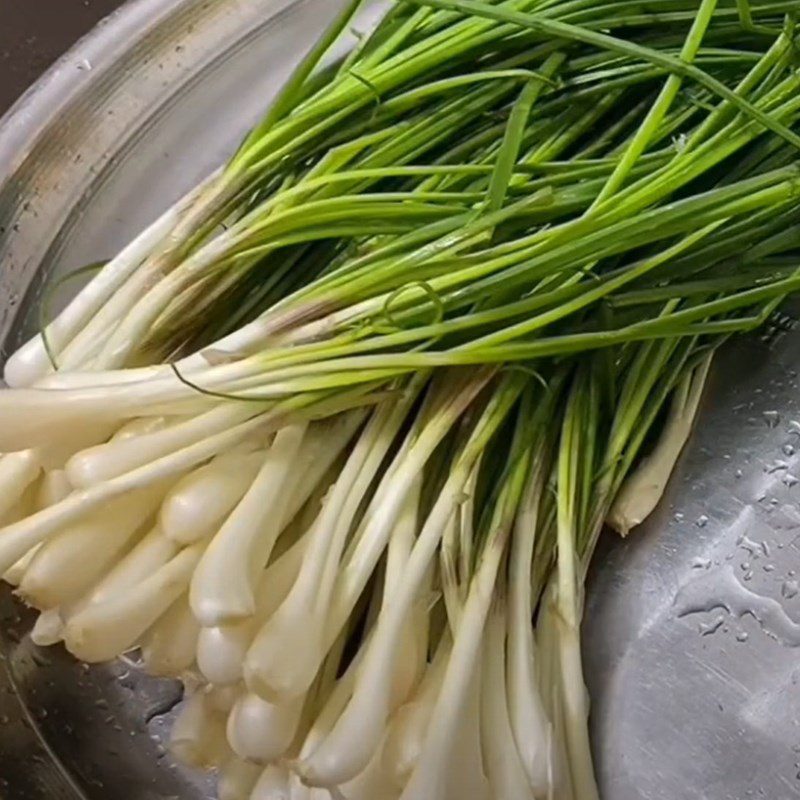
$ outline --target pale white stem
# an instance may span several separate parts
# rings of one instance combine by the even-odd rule
[[[479,457],[472,469],[464,488],[463,501],[459,507],[460,520],[459,529],[460,538],[459,545],[459,562],[458,574],[463,582],[471,574],[474,554],[475,498],[477,483],[483,457]],[[465,596],[466,587],[462,585],[462,603]]]
[[[233,707],[240,697],[245,689],[241,683],[234,686],[215,686],[210,684],[205,686],[205,690],[209,697],[214,708],[226,714],[230,713]],[[202,677],[198,675],[197,678],[201,685],[203,684]]]
[[[381,478],[357,527],[351,536],[341,560],[342,565],[350,562],[371,522],[376,514],[381,514],[384,502],[392,491],[395,474],[403,463],[415,436],[411,432],[403,441],[395,456],[382,472]]]
[[[126,594],[130,588],[137,585],[161,569],[180,552],[180,546],[165,537],[158,526],[155,526],[76,604],[76,612],[92,604],[100,604]]]
[[[8,568],[2,576],[3,580],[10,585],[15,587],[19,585],[23,579],[25,572],[30,564],[35,554],[41,545],[36,545],[28,551],[24,555]]]
[[[397,789],[401,790],[408,781],[421,753],[427,728],[433,712],[435,702],[442,685],[451,649],[450,637],[445,637],[437,650],[434,660],[426,669],[416,692],[409,702],[400,707],[390,719],[387,734],[383,744],[381,756],[385,773],[389,775]]]
[[[533,559],[536,533],[539,522],[540,501],[545,475],[543,459],[539,456],[534,462],[514,525],[509,564],[510,581],[508,643],[506,678],[508,684],[510,721],[515,743],[530,786],[537,795],[546,792],[548,784],[548,750],[547,735],[550,728],[537,683],[534,635],[532,621],[531,567]]]
[[[34,510],[41,510],[57,503],[66,498],[71,492],[73,488],[69,481],[65,470],[61,469],[55,469],[46,471],[37,490],[34,506]]]
[[[298,344],[316,340],[352,322],[381,313],[393,292],[386,292],[380,295],[369,298],[301,325],[288,332],[283,339],[287,344]],[[249,348],[258,343],[257,326],[252,326],[246,333],[242,331],[237,343]],[[409,287],[411,292],[417,287]],[[222,346],[221,342],[214,346]]]
[[[364,651],[362,647],[359,651],[342,676],[336,683],[327,698],[320,712],[312,724],[300,749],[299,759],[303,759],[312,753],[329,733],[344,709],[352,694],[359,667],[362,661]]]
[[[131,355],[136,352],[138,346],[149,330],[173,298],[193,280],[197,280],[204,271],[230,252],[235,240],[231,233],[225,232],[207,242],[169,273],[164,275],[141,296],[137,300],[120,320],[96,359],[95,364],[100,370],[123,366]]]
[[[235,359],[241,357],[241,355],[260,351],[270,344],[296,343],[297,337],[293,336],[293,330],[290,324],[293,312],[275,307],[269,310],[261,316],[230,333],[198,352],[188,356],[180,362],[181,369],[191,370],[200,369],[208,365],[212,359],[218,361],[229,357]],[[329,324],[315,330],[317,334],[330,332],[331,328]]]
[[[474,575],[456,634],[444,681],[426,734],[424,747],[415,769],[402,794],[402,800],[438,800],[445,797],[446,782],[443,773],[443,765],[450,764],[462,709],[466,703],[475,674],[486,620],[492,600],[496,579],[504,548],[503,537],[495,537],[487,543]],[[481,693],[475,690],[475,703]]]
[[[62,617],[60,608],[57,607],[41,612],[38,616],[30,634],[31,641],[36,645],[41,647],[50,646],[55,644],[62,640],[63,636],[64,622]]]
[[[324,504],[341,472],[348,455],[347,448],[343,449],[333,461],[318,483],[315,489],[299,511],[294,516],[286,533],[286,537],[281,537],[281,541],[292,542],[310,531],[321,511]],[[294,539],[289,535],[293,533]]]
[[[421,676],[427,656],[428,612],[426,599],[424,597],[414,608],[400,636],[399,653],[393,678],[390,703],[391,708],[395,709],[407,700]],[[387,605],[393,603],[395,593],[402,578],[404,569],[414,545],[418,529],[419,504],[423,478],[418,476],[407,497],[389,541],[382,604]]]
[[[440,580],[445,607],[450,630],[454,633],[460,616],[463,600],[459,581],[457,540],[461,523],[460,515],[457,511],[450,518],[446,524],[439,553]]]
[[[251,453],[232,452],[223,454],[185,476],[169,492],[161,507],[159,519],[164,535],[181,544],[188,544],[214,534],[252,484],[265,458],[265,452],[259,450]]]
[[[124,358],[115,361],[103,354],[107,344],[113,337],[121,321],[125,319],[135,305],[162,276],[162,266],[156,257],[145,262],[118,290],[92,320],[66,347],[58,359],[60,371],[66,372],[78,369],[100,370],[123,366]]]
[[[410,620],[410,611],[419,594],[431,560],[447,523],[452,516],[459,488],[451,485],[443,490],[424,526],[404,569],[391,602],[382,609],[376,630],[368,648],[352,699],[330,736],[302,766],[304,779],[313,785],[331,786],[341,784],[355,777],[369,762],[392,709],[392,685],[396,673],[394,666],[400,656],[404,628]]]
[[[99,413],[95,418],[91,414],[83,420],[73,420],[66,422],[48,445],[40,445],[39,449],[45,469],[66,469],[66,463],[75,453],[107,442],[118,428],[122,418],[116,419],[105,419],[103,413]],[[45,421],[45,429],[50,425]]]
[[[230,685],[242,680],[244,659],[258,629],[271,615],[287,595],[298,574],[309,536],[304,536],[264,571],[256,592],[256,610],[253,617],[224,625],[202,628],[198,637],[197,660],[199,669],[210,682],[220,685]]]
[[[547,800],[581,800],[575,797],[568,763],[565,730],[562,679],[559,663],[558,642],[558,612],[556,606],[556,590],[555,581],[551,580],[543,597],[537,622],[537,640],[542,668],[539,677],[540,690],[543,702],[551,721],[548,731],[548,785]]]
[[[250,800],[251,794],[262,771],[262,766],[250,763],[234,757],[230,759],[221,767],[217,784],[217,800]]]
[[[401,448],[396,458],[396,465],[387,474],[384,485],[379,488],[381,503],[366,520],[366,525],[338,573],[328,625],[331,635],[340,630],[373,572],[384,550],[396,516],[399,512],[409,487],[417,475],[421,474],[434,449],[483,387],[487,379],[483,377],[464,387],[419,431],[411,431],[408,442],[409,446]],[[437,512],[436,526],[444,526],[454,504],[460,498],[464,481],[475,459],[479,457],[479,452],[470,454],[451,474],[442,496],[436,501],[442,505]],[[443,517],[448,506],[451,510]],[[430,517],[425,526],[431,524]]]
[[[71,371],[60,371],[44,377],[35,384],[35,389],[67,391],[71,390],[104,387],[115,387],[141,383],[174,377],[174,371],[167,363],[142,367],[130,368],[102,371],[94,371],[84,367]]]
[[[0,393],[0,448],[7,452],[35,446],[43,450],[56,449],[59,453],[68,448],[70,454],[104,440],[121,421],[137,416],[177,412],[175,408],[165,408],[169,404],[188,401],[205,409],[211,404],[212,398],[200,395],[197,391],[181,382],[173,375],[171,379],[141,382],[134,385],[102,386],[57,391],[37,388],[10,389]],[[241,412],[243,406],[249,407],[253,414],[264,408],[254,403],[233,403]],[[214,406],[218,406],[220,401],[214,400]],[[183,414],[187,409],[177,409]]]
[[[227,725],[227,735],[230,746],[239,757],[262,764],[268,764],[284,756],[292,743],[300,722],[305,696],[299,696],[284,703],[274,704],[264,700],[252,693],[246,692],[235,704],[228,718]]]
[[[574,567],[575,555],[573,547],[566,546],[559,549],[558,569],[551,578],[543,596],[537,626],[537,636],[542,657],[542,669],[539,678],[542,696],[556,688],[551,697],[551,706],[548,710],[555,729],[555,750],[556,778],[559,796],[574,797],[578,800],[597,800],[598,793],[595,781],[588,729],[589,704],[582,671],[579,632],[582,609],[577,591],[563,593],[563,577],[557,573],[565,562]]]
[[[192,203],[203,189],[202,184],[192,190],[163,214],[132,241],[94,277],[47,327],[47,338],[51,347],[58,353],[68,344],[99,310],[106,308],[117,290],[164,239],[175,225],[186,207]],[[36,335],[14,353],[7,361],[4,372],[5,381],[10,387],[28,386],[52,370],[52,366],[41,333]]]
[[[328,564],[338,564],[346,539],[364,495],[391,444],[407,412],[411,397],[401,402],[392,402],[380,406],[359,438],[314,525],[298,578],[288,596],[256,636],[245,662],[245,678],[250,689],[266,699],[286,698],[305,693],[309,688],[329,647],[340,633],[326,625],[331,587],[327,584],[335,570]],[[387,522],[391,528],[393,518]]]
[[[313,793],[319,790],[313,790],[302,783],[298,775],[292,772],[289,778],[289,796],[290,800],[317,800],[313,797]],[[320,796],[320,800],[331,800],[329,792],[327,797]]]
[[[183,550],[154,574],[129,590],[125,595],[90,605],[70,618],[66,625],[64,638],[67,649],[80,659],[89,662],[96,662],[109,660],[124,652],[139,641],[142,635],[187,588],[191,574],[200,558],[205,543],[199,543]]]
[[[7,452],[34,446],[44,446],[60,440],[68,431],[74,439],[76,432],[87,438],[94,429],[89,423],[111,425],[127,418],[140,415],[197,413],[219,404],[217,400],[182,381],[169,368],[159,377],[132,381],[120,380],[112,383],[99,381],[85,387],[54,390],[37,388],[18,389],[0,393],[0,448]],[[237,398],[248,398],[250,402],[236,404],[257,406],[261,402],[284,400],[307,388],[309,380],[308,367],[303,365],[268,370],[262,354],[233,364],[213,367],[196,376],[197,383],[205,389],[236,394]]]
[[[580,644],[579,629],[569,624],[559,616],[556,620],[558,627],[560,683],[562,694],[567,761],[576,797],[582,800],[598,800],[599,796],[595,778],[588,727],[589,708],[588,695],[584,682]]]
[[[193,616],[188,601],[188,596],[185,594],[177,600],[168,609],[145,634],[141,647],[143,662],[148,673],[160,677],[179,677],[194,664],[199,630],[199,625]]]
[[[364,770],[352,780],[339,787],[340,795],[348,800],[397,800],[400,794],[400,790],[394,786],[388,775],[384,771],[380,756],[385,738],[384,736],[373,758]]]
[[[236,444],[265,425],[265,418],[259,417],[247,421],[132,471],[90,488],[76,491],[60,502],[19,521],[0,529],[0,574],[4,572],[31,548],[53,536],[57,531],[79,519],[93,510],[121,495],[157,483],[161,480],[177,476],[199,463]]]
[[[181,420],[164,416],[144,416],[134,418],[124,423],[114,434],[111,438],[111,441],[121,441],[126,440],[161,430],[170,425]]]
[[[327,786],[339,785],[351,779],[365,768],[372,756],[391,709],[391,687],[402,629],[407,622],[447,524],[453,514],[473,465],[481,448],[468,447],[451,472],[415,543],[399,581],[391,604],[383,608],[351,701],[329,737],[311,757],[301,764],[302,776],[310,785]],[[396,472],[393,479],[399,484],[397,507],[403,502],[411,484],[432,451],[424,452],[422,463],[415,463],[416,448],[412,447],[406,457],[403,469]],[[375,540],[384,548],[386,519],[376,515],[374,524],[364,535],[358,546],[380,553]],[[340,615],[352,607],[345,588],[335,597],[329,626],[338,631]],[[396,518],[399,508],[390,506],[389,521]],[[357,552],[352,560],[359,560]],[[344,587],[348,583],[344,574]],[[441,437],[431,437],[438,442]]]
[[[151,462],[199,442],[251,418],[262,410],[249,404],[230,403],[222,405],[202,415],[153,432],[111,441],[77,453],[67,462],[66,471],[71,484],[77,488],[86,488],[119,476]]]
[[[97,356],[114,329],[116,322],[109,322],[104,319],[105,325],[99,320],[95,324],[91,323],[75,337],[58,356],[58,371],[46,375],[35,383],[36,387],[46,385],[55,376],[66,377],[71,369],[92,370]],[[137,292],[146,286],[149,275],[143,267],[139,274],[132,276],[111,300],[108,304],[121,309],[119,313],[123,314],[133,301]]]
[[[99,357],[111,337],[131,310],[171,266],[169,253],[178,245],[182,244],[181,237],[192,231],[192,221],[197,218],[196,211],[207,205],[205,196],[207,188],[213,197],[216,190],[214,184],[222,172],[217,170],[190,193],[180,204],[180,212],[162,240],[153,249],[123,284],[118,286],[111,296],[105,301],[94,316],[66,347],[60,359],[61,369],[73,369],[79,367],[99,368],[105,363]]]
[[[407,622],[400,632],[397,647],[397,657],[394,667],[389,693],[389,708],[391,713],[408,700],[420,679],[427,648],[427,619],[429,598],[423,595],[414,606]]]
[[[145,386],[158,397],[169,397],[157,392],[169,387],[176,388],[178,384],[173,368],[167,363],[146,366],[105,369],[82,367],[72,371],[55,373],[44,378],[36,383],[36,388],[65,391],[96,388],[138,390]],[[204,355],[197,354],[178,361],[176,365],[182,374],[189,375],[200,384],[209,388],[220,388],[242,382],[247,386],[258,385],[259,376],[264,377],[262,352],[246,357],[239,355],[230,359],[215,359],[208,355],[212,350],[203,350]]]
[[[534,800],[535,796],[518,753],[509,716],[509,708],[514,702],[514,697],[509,695],[506,684],[506,611],[504,603],[497,602],[487,619],[480,692],[481,696],[480,728],[484,768],[494,797],[510,800]]]
[[[36,501],[42,481],[34,481],[23,493],[17,503],[0,518],[0,525],[5,526],[10,525],[24,519],[36,509]],[[2,579],[13,586],[18,586],[21,582],[26,571],[39,547],[37,544],[28,550],[2,574]]]
[[[285,766],[275,765],[268,765],[263,771],[258,779],[250,796],[250,800],[291,800],[290,777],[289,771]]]
[[[28,603],[43,609],[75,601],[95,584],[123,554],[134,536],[154,513],[163,495],[163,488],[153,487],[128,494],[113,501],[84,518],[66,527],[42,544],[27,569],[19,589],[21,595]]]
[[[225,715],[216,710],[207,693],[203,691],[198,691],[184,700],[174,721],[170,736],[170,750],[177,759],[186,765],[204,769],[220,766],[228,762],[231,755],[225,736]]]
[[[0,458],[0,517],[7,513],[21,498],[25,491],[41,473],[42,466],[38,452],[32,448],[4,454]]]
[[[483,767],[480,730],[480,700],[481,666],[479,659],[467,691],[468,695],[463,701],[464,709],[454,711],[455,715],[460,718],[454,731],[449,757],[439,763],[439,774],[431,781],[431,787],[442,786],[442,800],[463,800],[466,796],[473,800],[499,800],[492,792]],[[423,788],[423,793],[413,796],[421,798],[425,797],[434,800],[441,795],[435,792],[429,795],[425,794]],[[424,748],[421,760],[426,757]],[[400,798],[407,796],[405,790]]]
[[[303,443],[307,424],[295,424],[279,430],[258,474],[250,487],[214,537],[197,568],[191,584],[190,600],[194,614],[204,627],[212,626],[251,616],[255,611],[255,587],[276,541],[286,522],[285,511],[289,498],[287,486],[293,463]]]
[[[353,437],[367,415],[366,409],[355,409],[315,423],[310,426],[307,437],[292,468],[288,502],[284,516],[287,523],[295,517],[317,488]]]
[[[399,514],[390,538],[387,552],[386,573],[384,588],[383,603],[389,603],[401,580],[403,570],[413,549],[418,529],[419,505],[422,486],[422,476],[418,475],[413,481],[405,501]]]
[[[310,730],[327,704],[330,697],[334,693],[339,682],[339,675],[344,664],[343,656],[350,637],[351,630],[345,629],[336,641],[327,655],[319,672],[307,695],[300,726],[296,737],[288,755],[297,757],[305,744]],[[358,649],[353,660],[359,661],[362,647]],[[368,631],[365,636],[370,636]]]
[[[606,519],[607,523],[624,537],[634,528],[640,524],[653,512],[665,491],[670,477],[681,453],[690,435],[698,412],[713,354],[708,355],[692,374],[687,376],[676,390],[665,425],[654,448],[626,478],[616,496]]]

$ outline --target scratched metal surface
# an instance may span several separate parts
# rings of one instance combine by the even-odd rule
[[[661,508],[645,527],[624,542],[605,537],[591,576],[585,630],[585,664],[593,702],[594,745],[603,800],[785,800],[800,796],[800,659],[798,655],[800,611],[800,483],[800,424],[796,366],[800,365],[800,335],[789,332],[770,345],[752,340],[727,349],[716,366],[702,419]],[[317,4],[309,15],[310,0],[135,0],[70,52],[0,124],[0,356],[16,346],[31,323],[44,275],[69,270],[109,255],[231,151],[336,4]],[[57,649],[39,650],[25,637],[31,621],[5,591],[0,596],[0,796],[7,800],[107,800],[192,800],[212,795],[212,784],[174,765],[164,751],[163,737],[181,689],[176,683],[148,680],[130,662],[86,669]]]

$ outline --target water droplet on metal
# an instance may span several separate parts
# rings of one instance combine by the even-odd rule
[[[698,556],[692,559],[691,566],[694,569],[708,569],[711,565],[711,559]]]
[[[788,580],[783,583],[781,590],[781,593],[784,598],[790,599],[796,596],[800,591],[800,587],[797,581],[793,580]]]
[[[747,641],[748,639],[748,634],[746,631],[742,631],[738,633],[737,633],[735,638],[737,642],[743,643]]]
[[[771,428],[775,428],[779,424],[780,420],[780,416],[778,411],[774,410],[763,411],[762,416],[767,425]]]
[[[753,558],[758,559],[762,554],[767,555],[769,551],[768,552],[768,547],[765,551],[766,543],[764,542],[756,542],[748,537],[746,534],[742,534],[737,541],[737,546],[747,551]]]
[[[705,636],[712,635],[718,631],[723,624],[725,619],[724,615],[720,614],[711,621],[707,623],[701,623],[698,627],[700,635]]]
[[[699,527],[705,527],[709,520],[708,516],[703,514],[698,517],[695,524]]]

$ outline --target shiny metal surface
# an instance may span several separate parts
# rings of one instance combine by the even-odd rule
[[[595,751],[604,800],[783,800],[800,796],[800,669],[795,622],[800,618],[800,523],[800,401],[796,370],[800,365],[800,335],[789,332],[770,345],[752,340],[728,348],[718,360],[703,415],[662,506],[650,521],[626,541],[604,537],[591,575],[585,629],[586,673],[592,695]],[[0,123],[0,339],[7,354],[35,321],[36,298],[46,275],[75,268],[109,255],[230,152],[337,4],[335,0],[135,0],[70,52]],[[30,618],[4,590],[0,599],[0,796],[5,800],[71,800],[78,797],[129,800],[191,800],[213,796],[213,782],[177,767],[165,752],[163,738],[181,689],[176,683],[149,680],[128,662],[89,669],[76,664],[58,648],[39,650],[25,637]]]

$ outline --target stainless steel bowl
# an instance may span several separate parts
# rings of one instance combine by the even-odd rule
[[[793,619],[799,621],[800,541],[800,461],[800,397],[797,391],[800,337],[779,320],[769,342],[750,340],[729,348],[719,357],[704,413],[663,504],[649,523],[623,543],[608,535],[601,544],[590,581],[585,632],[585,666],[592,697],[595,753],[604,800],[783,800],[800,795],[800,667]],[[0,124],[0,342],[6,355],[35,324],[37,300],[44,278],[108,256],[229,154],[339,3],[331,0],[133,0],[82,41],[25,96]],[[32,618],[3,590],[0,599],[0,798],[13,800],[206,798],[213,796],[213,781],[176,766],[165,751],[164,735],[181,690],[176,682],[150,680],[130,661],[90,668],[79,666],[59,648],[38,649],[25,637]]]

